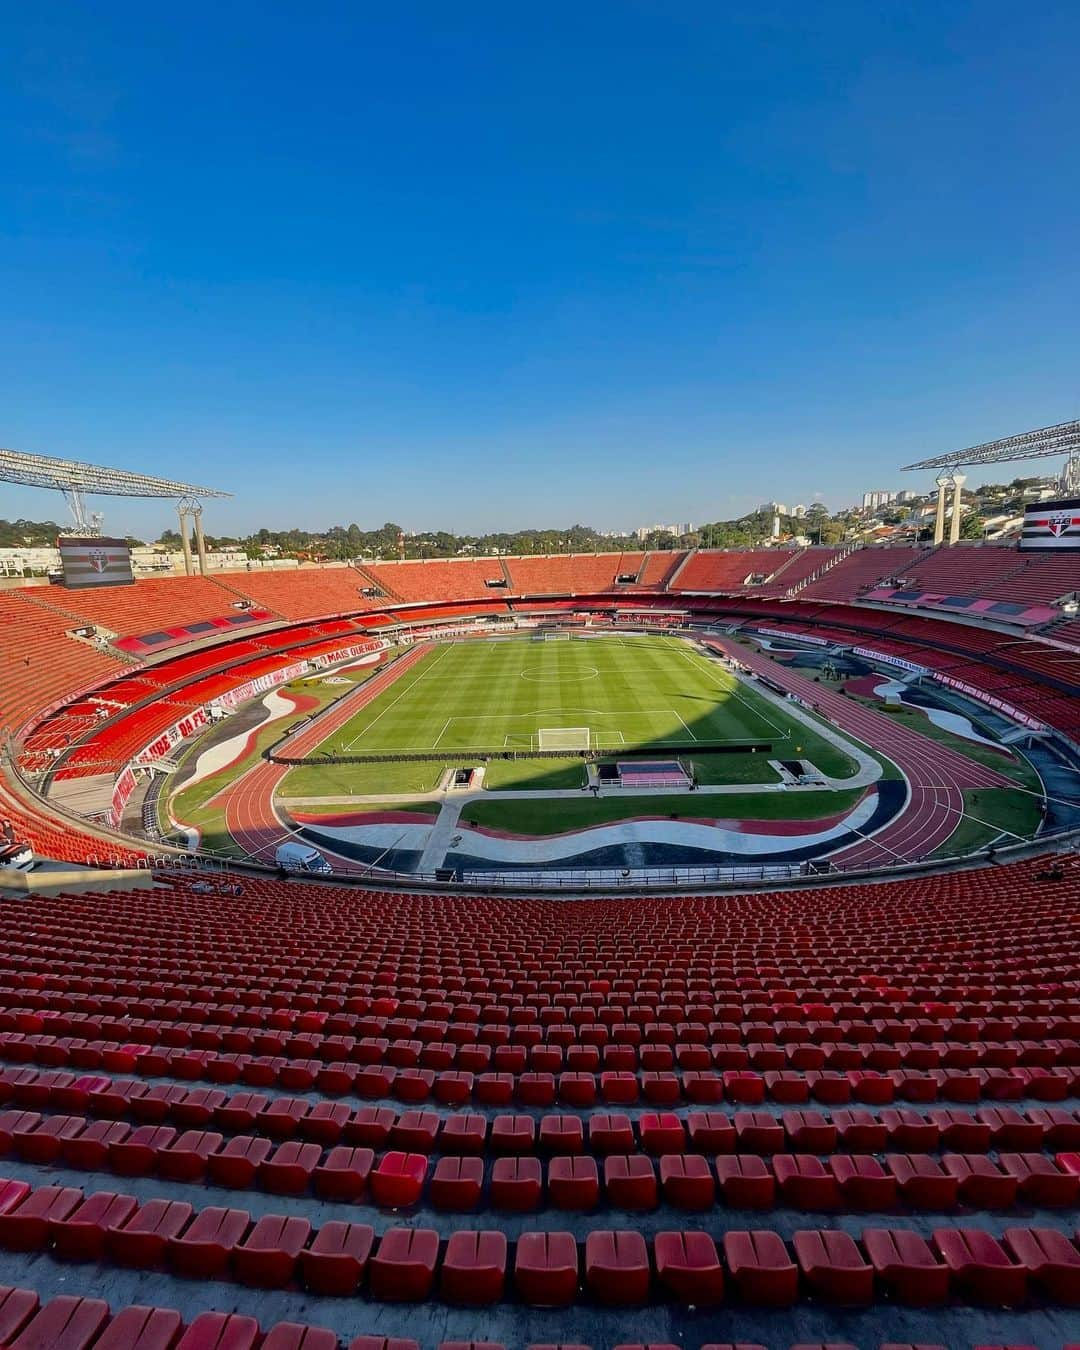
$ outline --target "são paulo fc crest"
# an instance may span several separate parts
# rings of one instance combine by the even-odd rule
[[[102,549],[94,549],[89,554],[89,560],[91,568],[96,572],[100,574],[104,572],[106,568],[108,560],[107,554]]]
[[[1048,529],[1054,537],[1061,537],[1070,526],[1072,519],[1072,511],[1058,511],[1049,515],[1047,522]]]

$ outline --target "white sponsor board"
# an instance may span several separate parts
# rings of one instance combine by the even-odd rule
[[[823,646],[832,645],[830,641],[816,636],[805,634],[795,634],[776,629],[758,626],[754,631],[769,636],[797,642]]]
[[[967,683],[941,673],[934,673],[933,678],[939,682],[996,710],[1012,720],[1034,731],[1046,731],[1046,725],[1013,705]]]
[[[928,668],[895,655],[882,653],[871,648],[861,647],[856,647],[852,649],[854,655],[883,662],[923,676],[933,674]]]

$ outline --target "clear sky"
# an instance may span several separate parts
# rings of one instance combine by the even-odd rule
[[[285,3],[0,3],[0,445],[187,477],[234,491],[235,501],[207,508],[209,531],[351,522],[476,530],[586,521],[601,527],[731,517],[767,498],[843,505],[867,488],[917,486],[894,469],[918,457],[1078,415],[1080,8],[1073,0],[853,0],[551,0],[547,3]],[[109,502],[107,527],[154,535],[168,522],[166,506]],[[58,514],[59,499],[0,486],[0,516]]]

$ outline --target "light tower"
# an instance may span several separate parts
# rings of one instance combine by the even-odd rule
[[[935,480],[938,490],[935,519],[934,537],[933,541],[935,546],[940,546],[944,540],[945,504],[946,492],[952,481],[951,475],[947,473],[941,473]]]
[[[959,473],[955,473],[951,476],[954,490],[952,514],[950,524],[950,545],[955,545],[959,542],[962,510],[962,488],[966,480],[966,475]]]

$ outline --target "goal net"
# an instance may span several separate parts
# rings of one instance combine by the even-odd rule
[[[571,728],[541,728],[538,732],[537,747],[541,750],[590,750],[590,730],[588,726]]]
[[[571,637],[570,633],[557,632],[553,633],[544,633],[542,638],[546,641],[570,641]]]

